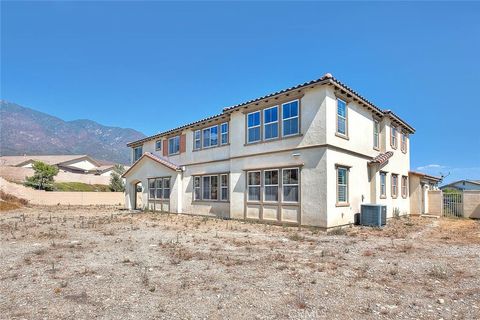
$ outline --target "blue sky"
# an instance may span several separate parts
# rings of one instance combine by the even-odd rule
[[[447,181],[465,178],[480,179],[480,107],[477,96],[480,85],[480,26],[478,22],[480,3],[410,2],[367,3],[351,2],[326,3],[298,2],[229,3],[100,2],[1,2],[1,98],[69,120],[87,118],[108,125],[134,128],[148,135],[220,112],[222,108],[330,73],[384,109],[392,109],[417,129],[411,143],[411,167],[433,174],[450,173]]]

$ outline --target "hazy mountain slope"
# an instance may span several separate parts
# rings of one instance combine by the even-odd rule
[[[104,126],[90,120],[65,121],[56,117],[6,101],[2,100],[0,104],[0,155],[45,154],[87,154],[99,159],[128,164],[130,160],[130,150],[126,147],[126,143],[145,137],[144,134],[133,129]]]

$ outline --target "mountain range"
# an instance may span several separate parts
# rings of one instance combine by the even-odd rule
[[[80,120],[68,121],[1,99],[0,104],[0,155],[31,155],[86,154],[94,158],[111,162],[126,164],[130,163],[130,150],[125,144],[145,137],[144,133],[128,128],[124,128],[105,126],[91,120],[84,119]]]

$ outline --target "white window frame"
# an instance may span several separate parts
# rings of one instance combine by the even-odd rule
[[[342,99],[337,97],[336,100],[336,134],[340,135],[344,137],[348,137],[348,105],[346,101]],[[345,116],[340,115],[339,112],[339,101],[342,101],[345,105]],[[340,119],[344,120],[345,124],[345,131],[344,133],[339,131],[339,127],[338,122],[339,124],[339,119]]]
[[[229,175],[227,174],[220,174],[219,177],[219,183],[220,197],[220,201],[228,201],[229,199]],[[226,177],[226,185],[223,185],[222,177]],[[223,190],[226,190],[226,198],[223,198]]]
[[[401,135],[401,151],[405,153],[407,152],[407,134],[404,132],[402,132]]]
[[[138,146],[134,148],[133,149],[133,162],[135,162],[139,160],[143,154],[143,146]],[[139,157],[137,157],[136,150],[137,150],[140,149],[140,153]]]
[[[299,203],[300,199],[300,169],[297,167],[290,167],[286,168],[282,168],[281,173],[281,177],[278,178],[281,179],[281,202],[284,203],[295,203],[295,204]],[[286,186],[296,186],[297,188],[297,200],[295,201],[286,201],[285,198],[284,187]],[[291,184],[293,183],[288,184],[284,182],[284,177],[283,172],[287,170],[296,170],[297,172],[297,183],[295,184]]]
[[[247,128],[247,143],[256,143],[262,141],[262,133],[260,132],[259,138],[258,140],[250,141],[250,137],[249,133],[250,129],[252,129],[259,128],[261,132],[262,120],[262,114],[261,110],[256,110],[258,111],[254,111],[247,114],[246,118],[247,124],[246,122]],[[249,127],[249,123],[248,119],[251,114],[254,114],[257,113],[259,114],[259,120],[260,120],[258,125],[250,126]]]
[[[218,125],[213,125],[215,126],[212,126],[202,129],[202,148],[205,149],[216,147],[220,146],[219,145],[219,131]],[[212,144],[212,129],[215,128],[216,128],[216,144]],[[205,132],[207,131],[209,132],[208,143],[209,143],[206,147],[205,144],[205,140],[206,142],[205,136]]]
[[[397,136],[397,127],[395,126],[391,126],[390,135],[390,140],[391,146],[393,149],[397,149],[398,145]]]
[[[278,139],[280,134],[279,129],[280,131],[279,124],[279,119],[280,115],[279,108],[278,106],[275,106],[264,109],[263,110],[263,121],[261,121],[261,122],[263,126],[263,140],[266,141],[277,139]],[[277,120],[266,123],[265,120],[265,114],[267,110],[271,110],[272,109],[276,109],[277,111]],[[267,138],[266,137],[266,130],[265,130],[267,125],[273,125],[276,124],[277,128],[277,134],[275,137]]]
[[[202,130],[198,129],[193,132],[193,148],[194,150],[198,150],[202,149]],[[197,141],[199,144],[198,148],[197,146]],[[197,138],[197,134],[198,132],[198,136]]]
[[[250,171],[247,171],[247,201],[250,202],[261,202],[262,200],[262,172],[259,170],[254,170]],[[259,199],[257,200],[251,200],[249,197],[250,193],[249,191],[251,187],[259,188]],[[258,185],[248,184],[250,183],[249,178],[250,173],[258,173],[260,178],[259,180],[259,184]]]
[[[387,189],[387,173],[382,171],[380,173],[380,198],[386,198],[387,194],[386,195]],[[382,177],[384,178],[383,183],[382,181]]]
[[[193,176],[193,199],[194,201],[198,201],[202,200],[202,190],[201,186],[202,182],[202,177],[200,176]],[[196,192],[197,188],[199,192],[199,196],[197,198]],[[196,186],[195,182],[198,178],[198,186]]]
[[[282,103],[282,107],[281,114],[279,114],[279,119],[281,116],[282,121],[281,136],[284,137],[299,135],[301,130],[300,129],[300,120],[299,122],[300,114],[300,102],[298,98],[294,100],[288,102]],[[286,118],[284,120],[283,116],[284,110],[284,106],[293,102],[297,102],[297,115],[292,117]],[[291,120],[292,119],[296,119],[297,123],[297,132],[288,134],[286,136],[284,133],[285,121]]]
[[[373,121],[373,148],[377,150],[381,149],[380,148],[380,124],[379,120],[375,119]]]
[[[349,168],[345,166],[339,165],[337,166],[336,167],[336,187],[337,191],[336,196],[336,204],[339,205],[345,205],[349,204]],[[343,184],[339,184],[339,174],[340,170],[344,170],[345,172],[345,183]],[[345,200],[340,200],[339,198],[340,194],[339,189],[340,191],[340,187],[344,187],[345,189]]]
[[[229,122],[223,122],[225,123],[221,123],[219,127],[220,127],[220,145],[225,145],[229,143]],[[223,137],[226,136],[226,142],[223,142]],[[226,132],[223,132],[223,129],[225,125],[226,127]]]
[[[176,155],[180,153],[180,136],[173,136],[175,137],[170,137],[168,140],[168,154],[169,156],[174,155]],[[173,141],[174,139],[178,139],[178,150],[175,152],[171,152],[170,145],[170,141]],[[175,146],[175,145],[176,144],[172,145]]]
[[[407,198],[408,190],[408,177],[406,176],[401,176],[401,194],[403,199]]]
[[[279,191],[280,189],[280,175],[281,173],[279,169],[266,169],[264,170],[263,171],[263,202],[268,203],[278,203],[280,199]],[[267,187],[276,187],[277,189],[277,200],[266,200],[266,191]],[[266,184],[266,172],[272,172],[274,171],[278,172],[277,173],[277,184]],[[262,185],[262,181],[261,179],[261,183]]]
[[[162,149],[162,143],[163,143],[162,139],[158,139],[160,140],[156,140],[155,143],[155,150],[157,151],[161,151]]]
[[[397,198],[398,196],[398,174],[391,174],[391,193],[392,198]]]

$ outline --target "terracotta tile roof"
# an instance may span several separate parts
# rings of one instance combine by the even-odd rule
[[[393,152],[392,151],[388,151],[384,153],[379,154],[370,161],[369,160],[369,164],[382,164],[386,162],[387,160],[393,156]]]
[[[203,122],[213,120],[221,117],[235,110],[247,105],[281,94],[296,90],[304,89],[309,86],[320,84],[331,84],[344,91],[348,95],[353,97],[382,116],[389,116],[394,120],[404,126],[410,133],[414,133],[415,129],[404,121],[390,110],[383,110],[365,98],[345,84],[336,79],[329,73],[327,73],[320,78],[277,91],[242,103],[223,108],[223,112],[197,121],[193,122],[165,131],[159,133],[127,144],[130,147],[141,143],[147,141],[155,139],[167,134],[187,128]]]
[[[177,171],[182,171],[181,167],[163,158],[148,152],[146,152],[135,162],[132,165],[121,177],[125,177],[143,158],[148,158],[157,162],[172,170]]]

